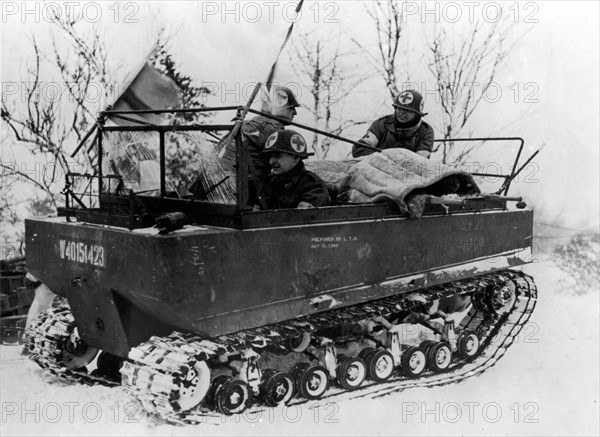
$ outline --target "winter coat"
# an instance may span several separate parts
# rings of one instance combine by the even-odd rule
[[[241,128],[243,135],[243,140],[246,144],[256,169],[259,179],[263,179],[267,177],[270,171],[269,157],[261,153],[264,149],[266,141],[272,133],[283,130],[284,126],[278,121],[262,116],[257,116],[243,123]]]
[[[330,200],[328,191],[322,180],[315,174],[305,169],[304,163],[301,161],[285,174],[277,175],[271,174],[267,179],[266,185],[264,188],[265,201],[269,209],[288,209],[298,207],[300,202],[306,202],[311,204],[316,207],[327,205]]]
[[[395,121],[395,114],[391,114],[380,118],[374,122],[372,124],[363,138],[359,142],[381,149],[398,148],[402,148],[410,150],[414,152],[423,151],[431,152],[433,146],[434,132],[430,125],[421,120],[418,125],[413,128],[401,129],[397,129]],[[354,145],[352,151],[353,157],[358,157],[374,153],[374,150]]]

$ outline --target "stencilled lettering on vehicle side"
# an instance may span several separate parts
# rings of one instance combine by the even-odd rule
[[[105,268],[106,264],[106,251],[103,245],[88,241],[75,240],[68,238],[59,238],[59,258],[73,262],[90,265],[99,268]]]

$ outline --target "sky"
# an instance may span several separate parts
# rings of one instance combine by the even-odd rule
[[[548,221],[575,228],[597,227],[599,214],[599,53],[599,2],[538,1],[505,4],[504,14],[515,23],[515,34],[521,37],[511,50],[505,66],[495,80],[500,90],[500,97],[486,99],[477,110],[469,129],[473,136],[519,136],[525,139],[524,157],[528,157],[544,143],[544,148],[513,188]],[[156,33],[164,27],[171,36],[169,47],[182,72],[191,76],[197,83],[212,86],[216,94],[208,104],[244,104],[255,81],[264,81],[294,15],[295,2],[160,2],[80,3],[2,2],[2,68],[3,98],[17,86],[26,88],[25,65],[32,60],[31,42],[32,36],[46,49],[50,49],[49,7],[58,7],[63,14],[68,6],[86,16],[80,27],[86,31],[93,25],[105,32],[106,43],[110,50],[109,63],[119,85],[151,49]],[[358,51],[349,38],[374,51],[376,47],[373,28],[367,16],[364,2],[323,2],[305,2],[302,15],[295,24],[294,35],[308,31],[312,40],[321,39],[329,50],[338,44],[352,54],[344,65],[346,73],[369,78],[355,88],[345,103],[342,116],[369,122],[390,112],[390,99],[381,78],[374,74],[370,60]],[[432,78],[423,62],[434,26],[446,26],[456,39],[477,20],[489,23],[494,20],[498,4],[493,2],[405,2],[404,6],[406,30],[402,42],[412,49],[412,57],[403,61],[399,73],[403,78],[407,71],[425,92],[427,120],[438,134],[442,128],[439,104],[428,90],[433,89]],[[290,62],[292,44],[288,44],[280,59],[276,81],[309,86],[294,71]],[[501,149],[491,147],[472,159],[481,165],[486,158],[506,162],[515,148],[510,143]],[[11,148],[3,140],[2,159],[26,159],[20,150]],[[365,125],[344,132],[353,140],[363,135]],[[301,110],[295,121],[311,125],[311,115]],[[341,148],[331,156],[343,156],[348,150]],[[48,69],[45,80],[51,81],[54,75]],[[300,100],[306,102],[310,96],[301,93]],[[7,135],[3,125],[2,139]]]

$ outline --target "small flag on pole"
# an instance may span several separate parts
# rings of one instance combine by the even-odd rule
[[[111,111],[151,110],[152,109],[161,110],[178,108],[180,104],[179,90],[174,81],[154,68],[146,61],[122,94],[118,98],[113,105]],[[164,119],[160,114],[148,113],[143,114],[123,114],[128,118],[142,121],[139,124],[116,116],[109,117],[116,125],[137,125],[150,123],[159,125],[163,123]]]

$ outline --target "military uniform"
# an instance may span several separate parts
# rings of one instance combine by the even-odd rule
[[[258,116],[242,123],[243,142],[244,140],[249,151],[257,172],[257,176],[262,180],[269,174],[270,168],[267,156],[260,154],[264,149],[265,142],[272,133],[283,130],[284,126],[278,121],[262,116]]]
[[[398,128],[395,119],[395,115],[391,114],[380,118],[374,122],[372,124],[363,138],[358,141],[372,147],[376,147],[382,150],[393,148],[402,148],[410,150],[414,152],[423,151],[431,152],[433,147],[434,133],[433,128],[428,124],[421,120],[413,128]],[[374,150],[354,145],[352,151],[353,158],[371,154]]]
[[[298,207],[300,202],[305,202],[317,207],[327,205],[330,200],[328,191],[323,182],[317,175],[305,169],[304,163],[301,161],[285,174],[275,175],[273,174],[268,177],[265,189],[265,201],[269,209],[288,209]]]
[[[270,171],[269,161],[267,156],[261,154],[265,147],[266,140],[274,133],[284,129],[284,125],[279,121],[263,116],[258,116],[246,121],[242,125],[243,140],[249,151],[253,162],[256,169],[258,178],[264,183],[265,179],[268,175]],[[270,95],[267,97],[268,101],[268,110],[264,109],[262,110],[277,115],[279,114],[275,110],[283,108],[295,108],[300,106],[292,91],[288,88],[277,85],[273,85],[270,90]]]
[[[258,116],[243,122],[241,129],[242,133],[242,141],[249,153],[252,161],[256,170],[256,175],[261,184],[265,183],[266,179],[270,172],[270,168],[268,156],[260,154],[264,149],[265,142],[272,133],[282,131],[285,127],[280,122],[264,116]],[[257,190],[251,174],[248,171],[249,191],[249,205],[255,204],[256,200]],[[226,159],[231,163],[235,162],[235,147],[231,146],[226,150],[225,155]]]
[[[373,147],[381,150],[393,148],[403,148],[415,152],[429,152],[424,156],[428,156],[432,151],[434,139],[434,130],[421,118],[427,114],[423,112],[424,106],[423,96],[418,91],[409,89],[401,92],[394,100],[393,105],[396,113],[379,118],[373,122],[364,137],[357,141],[371,147],[353,146],[352,153],[353,157],[368,155],[374,152]],[[413,113],[412,120],[406,117],[407,112]]]

